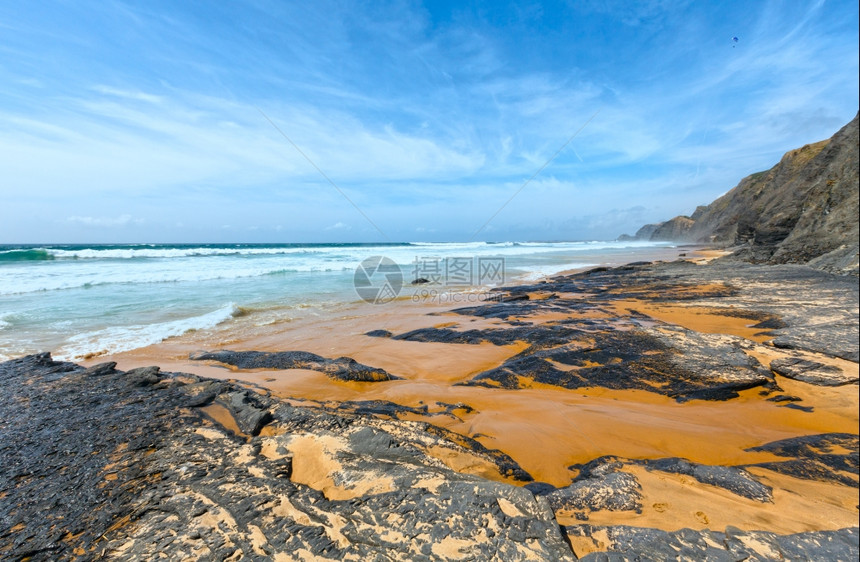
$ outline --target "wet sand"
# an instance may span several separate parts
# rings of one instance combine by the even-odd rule
[[[693,400],[682,404],[664,395],[644,391],[589,388],[572,390],[539,384],[516,390],[456,385],[475,375],[498,366],[527,347],[525,342],[509,345],[471,345],[408,341],[365,335],[367,331],[384,329],[396,334],[427,327],[489,328],[499,321],[452,314],[450,309],[477,303],[431,304],[401,299],[383,306],[357,306],[343,314],[255,326],[253,316],[237,319],[240,325],[214,342],[211,333],[187,334],[150,347],[113,356],[88,359],[86,365],[115,360],[121,369],[153,364],[165,371],[187,372],[209,377],[242,381],[270,390],[271,394],[305,403],[380,400],[417,408],[428,406],[428,416],[412,414],[403,418],[429,421],[508,454],[537,480],[563,488],[577,472],[567,467],[606,455],[637,459],[680,457],[708,465],[740,465],[782,460],[770,453],[745,451],[751,447],[786,438],[823,433],[858,433],[858,398],[856,386],[823,387],[775,376],[785,394],[801,397],[814,415],[767,400],[756,387],[742,392],[738,398],[725,401]],[[627,524],[673,530],[686,527],[719,529],[728,526],[784,533],[840,528],[857,524],[856,490],[834,483],[805,481],[759,469],[756,473],[776,489],[773,504],[760,504],[681,476],[640,470],[635,474],[642,481],[645,508],[641,514],[611,512],[592,514],[591,524]],[[302,350],[333,358],[344,356],[383,369],[403,380],[369,383],[335,381],[319,372],[304,370],[237,370],[219,364],[188,360],[189,354],[201,349],[277,351]],[[656,320],[701,332],[733,335],[750,340],[749,353],[766,364],[785,352],[761,344],[767,339],[748,317],[720,315],[721,310],[678,302],[653,302],[646,299],[626,299],[612,303],[614,314],[642,313]],[[449,466],[502,480],[500,475],[447,458]],[[297,476],[309,481],[326,478],[324,466],[311,465]],[[437,403],[469,405],[473,411],[456,410],[453,416],[431,414],[441,409]],[[857,374],[857,363],[809,354],[851,372]],[[553,323],[566,318],[557,314],[528,317],[533,323]],[[691,261],[711,260],[717,253],[688,254]],[[220,420],[221,412],[211,412],[212,417],[230,430],[230,420]],[[558,513],[561,524],[575,524],[574,519]]]

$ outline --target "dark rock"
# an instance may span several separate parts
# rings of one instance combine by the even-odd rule
[[[535,497],[528,490],[453,471],[427,452],[441,448],[457,455],[474,453],[447,439],[446,430],[426,431],[434,426],[385,420],[289,405],[229,383],[182,375],[185,384],[173,384],[171,373],[162,373],[159,384],[138,385],[134,377],[122,372],[101,374],[97,386],[85,369],[41,355],[0,364],[0,504],[0,557],[39,560],[114,558],[131,559],[267,559],[298,554],[315,559],[372,560],[395,559],[442,559],[433,549],[445,539],[461,545],[460,554],[473,559],[574,559],[545,500]],[[247,439],[226,430],[187,405],[190,399],[220,388],[216,401],[229,407],[241,427],[244,411],[267,410],[278,429],[270,436]],[[314,463],[310,453],[330,457],[330,487],[316,489],[294,480],[296,459]],[[482,456],[492,466],[493,455]]]
[[[751,326],[753,328],[769,330],[784,328],[788,326],[787,324],[780,319],[776,317],[770,317]]]
[[[414,416],[414,415],[431,417],[436,416],[445,416],[455,419],[460,419],[455,412],[472,413],[473,407],[461,403],[453,404],[435,401],[437,407],[432,410],[426,404],[420,407],[411,407],[398,404],[393,402],[380,400],[366,400],[364,401],[341,401],[330,407],[341,413],[347,412],[362,415],[371,415],[388,419],[400,419],[405,416]],[[327,404],[323,406],[324,408],[328,408]]]
[[[536,496],[544,496],[558,489],[557,487],[545,482],[531,482],[524,485],[524,487],[530,491]]]
[[[116,372],[115,368],[117,364],[116,362],[105,362],[93,366],[87,369],[87,374],[90,376],[100,376],[108,374],[112,374]]]
[[[388,338],[394,335],[390,331],[382,329],[378,329],[376,330],[372,330],[364,334],[367,336],[373,337]]]
[[[570,537],[591,538],[595,544],[602,544],[605,551],[580,556],[580,560],[592,562],[608,560],[628,561],[639,560],[699,560],[732,561],[745,560],[754,561],[777,560],[855,560],[860,552],[858,545],[860,530],[856,527],[830,531],[821,531],[782,535],[760,531],[742,531],[733,527],[727,527],[724,533],[710,530],[696,531],[690,529],[668,532],[663,530],[626,526],[600,527],[585,524],[564,527]]]
[[[733,189],[707,206],[698,208],[692,217],[677,217],[667,222],[643,226],[635,237],[641,239],[689,240],[716,244],[723,247],[743,246],[734,252],[733,257],[757,263],[807,263],[814,267],[841,273],[858,272],[858,173],[858,116],[828,139],[787,152],[772,169],[747,176]]]
[[[395,340],[447,343],[456,343],[476,345],[487,342],[497,345],[507,345],[517,342],[527,342],[536,349],[568,343],[574,335],[581,333],[576,330],[557,325],[551,326],[542,325],[534,326],[529,324],[525,326],[517,326],[512,328],[462,331],[449,328],[422,328],[394,336]]]
[[[466,384],[506,388],[519,388],[523,379],[570,389],[595,386],[617,389],[638,389],[661,393],[683,401],[692,399],[723,400],[736,397],[738,391],[772,383],[772,378],[755,360],[744,353],[737,342],[729,336],[702,334],[679,328],[664,327],[661,331],[651,330],[616,331],[607,326],[605,331],[596,332],[565,329],[565,337],[587,342],[587,347],[580,344],[558,345],[558,340],[547,342],[558,346],[546,350],[534,346],[512,358],[499,367],[476,375]],[[571,365],[578,368],[571,370],[562,370],[553,364]]]
[[[781,394],[766,399],[769,401],[781,403],[779,402],[795,402],[802,401],[802,398],[795,396]]]
[[[571,511],[581,510],[596,511],[604,510],[617,511],[641,511],[641,487],[634,475],[622,471],[623,464],[613,457],[601,457],[581,467],[580,473],[569,486],[552,491],[545,495],[553,509]]]
[[[766,452],[791,459],[780,462],[769,462],[752,465],[799,478],[835,482],[849,486],[858,487],[857,475],[860,468],[860,436],[842,433],[828,433],[796,437],[777,441],[749,449],[747,451]]]
[[[186,401],[186,406],[191,407],[199,407],[208,405],[221,393],[224,387],[221,383],[214,381],[205,380],[188,385],[183,391],[188,397]]]
[[[133,369],[126,372],[126,376],[132,384],[139,386],[146,386],[158,383],[161,379],[159,373],[161,369],[157,366],[150,366]]]
[[[703,483],[721,488],[743,497],[762,502],[773,502],[772,489],[756,480],[751,474],[742,468],[714,465],[703,465],[679,458],[665,458],[663,459],[646,460],[641,462],[647,469],[690,476]]]
[[[410,283],[413,285],[419,285],[431,283],[431,281],[425,278],[421,277],[420,277],[418,278],[417,278]]]
[[[227,401],[227,406],[241,432],[254,436],[258,435],[261,429],[273,419],[272,415],[264,404],[258,399],[258,395],[252,393],[247,391],[228,392],[229,401]]]
[[[305,369],[319,371],[334,379],[343,381],[366,382],[378,382],[400,379],[383,370],[358,363],[353,358],[343,357],[335,359],[329,359],[309,352],[299,351],[271,352],[247,351],[240,352],[225,350],[212,352],[200,352],[190,355],[191,360],[210,360],[232,365],[242,369],[264,368],[269,369]]]
[[[821,363],[800,358],[783,358],[773,360],[770,365],[771,370],[780,375],[796,380],[822,386],[839,386],[847,384],[858,384],[858,377],[852,375],[833,365],[826,365]]]

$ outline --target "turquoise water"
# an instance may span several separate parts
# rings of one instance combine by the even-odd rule
[[[394,287],[401,296],[415,290],[408,283],[417,276],[426,277],[436,271],[445,273],[445,264],[458,264],[458,275],[434,277],[434,290],[466,291],[523,280],[534,279],[568,269],[604,263],[615,255],[670,246],[666,244],[631,242],[587,242],[525,243],[293,244],[102,245],[0,246],[0,360],[38,351],[53,351],[56,357],[74,359],[93,353],[114,353],[146,346],[191,331],[226,326],[235,317],[274,311],[289,316],[293,310],[329,310],[362,304],[368,293],[355,290],[356,268],[367,258],[381,255],[396,263],[404,281]],[[479,263],[502,264],[502,274],[479,276]],[[371,289],[385,280],[381,272],[371,279]]]

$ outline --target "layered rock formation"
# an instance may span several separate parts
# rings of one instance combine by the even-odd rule
[[[856,515],[860,439],[841,419],[856,422],[857,280],[805,267],[729,264],[702,266],[680,262],[602,268],[497,292],[493,301],[446,312],[449,322],[396,333],[381,328],[366,332],[368,339],[412,346],[502,347],[519,341],[517,353],[451,387],[474,393],[550,392],[569,400],[591,389],[568,413],[598,409],[600,389],[648,396],[619,403],[620,410],[664,399],[672,419],[700,403],[693,425],[696,437],[683,452],[622,452],[614,429],[601,441],[595,428],[581,428],[583,457],[565,468],[565,480],[536,481],[522,457],[495,444],[475,415],[490,402],[421,402],[421,407],[364,399],[373,388],[411,384],[397,368],[382,369],[337,353],[337,359],[303,351],[218,351],[193,354],[193,365],[230,366],[230,377],[267,369],[285,380],[310,372],[324,381],[326,393],[343,385],[361,385],[360,401],[278,397],[248,381],[218,380],[146,367],[122,371],[112,361],[87,368],[39,354],[0,364],[0,558],[14,560],[170,559],[293,560],[496,560],[715,559],[719,560],[856,559],[859,551]],[[766,428],[744,430],[741,458],[697,458],[717,436],[699,415],[722,404],[755,408],[755,420],[789,417],[794,420],[768,439],[757,435]],[[681,440],[662,417],[653,427],[663,441]],[[729,320],[743,334],[698,331]],[[640,409],[635,423],[650,423]],[[815,431],[814,415],[826,421]],[[450,418],[461,433],[443,425]]]
[[[87,369],[75,364],[55,361],[46,353],[0,364],[0,554],[4,560],[183,559],[226,560],[442,560],[454,558],[524,560],[574,560],[546,499],[536,497],[526,489],[451,470],[443,460],[465,455],[470,466],[483,464],[492,472],[498,457],[481,450],[471,450],[427,424],[388,421],[344,411],[295,406],[234,384],[148,368],[122,372],[111,362]]]
[[[698,207],[691,217],[680,216],[663,223],[647,225],[638,231],[634,238],[649,240],[666,240],[714,244],[720,247],[735,247],[735,256],[756,263],[808,263],[813,266],[834,271],[858,271],[858,128],[857,116],[830,139],[787,152],[777,165],[769,170],[747,176],[733,189],[709,205]]]

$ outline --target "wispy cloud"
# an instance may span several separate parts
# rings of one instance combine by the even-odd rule
[[[71,216],[66,219],[66,223],[81,225],[89,227],[110,228],[124,227],[132,224],[137,225],[145,223],[144,219],[136,219],[127,214],[114,217],[101,217],[79,216]]]
[[[245,2],[212,4],[204,13],[191,4],[131,3],[59,3],[46,12],[33,5],[0,5],[3,96],[0,101],[1,236],[22,241],[39,234],[24,216],[41,210],[76,219],[58,221],[46,236],[62,238],[130,216],[124,226],[157,225],[165,237],[266,236],[355,239],[368,235],[360,228],[339,227],[364,220],[258,112],[259,107],[393,240],[422,232],[454,239],[468,237],[477,227],[475,216],[486,217],[531,176],[593,112],[601,113],[485,231],[489,235],[586,238],[610,236],[612,215],[621,223],[670,217],[716,198],[746,174],[772,166],[785,150],[828,136],[855,114],[858,102],[857,5],[846,0],[826,4],[653,2],[634,6],[599,1],[525,7],[497,5],[491,10],[398,2],[375,4]],[[237,225],[237,215],[254,222],[223,231],[219,225]]]
[[[339,222],[336,223],[325,228],[325,230],[351,230],[351,226],[345,223],[339,221]]]

